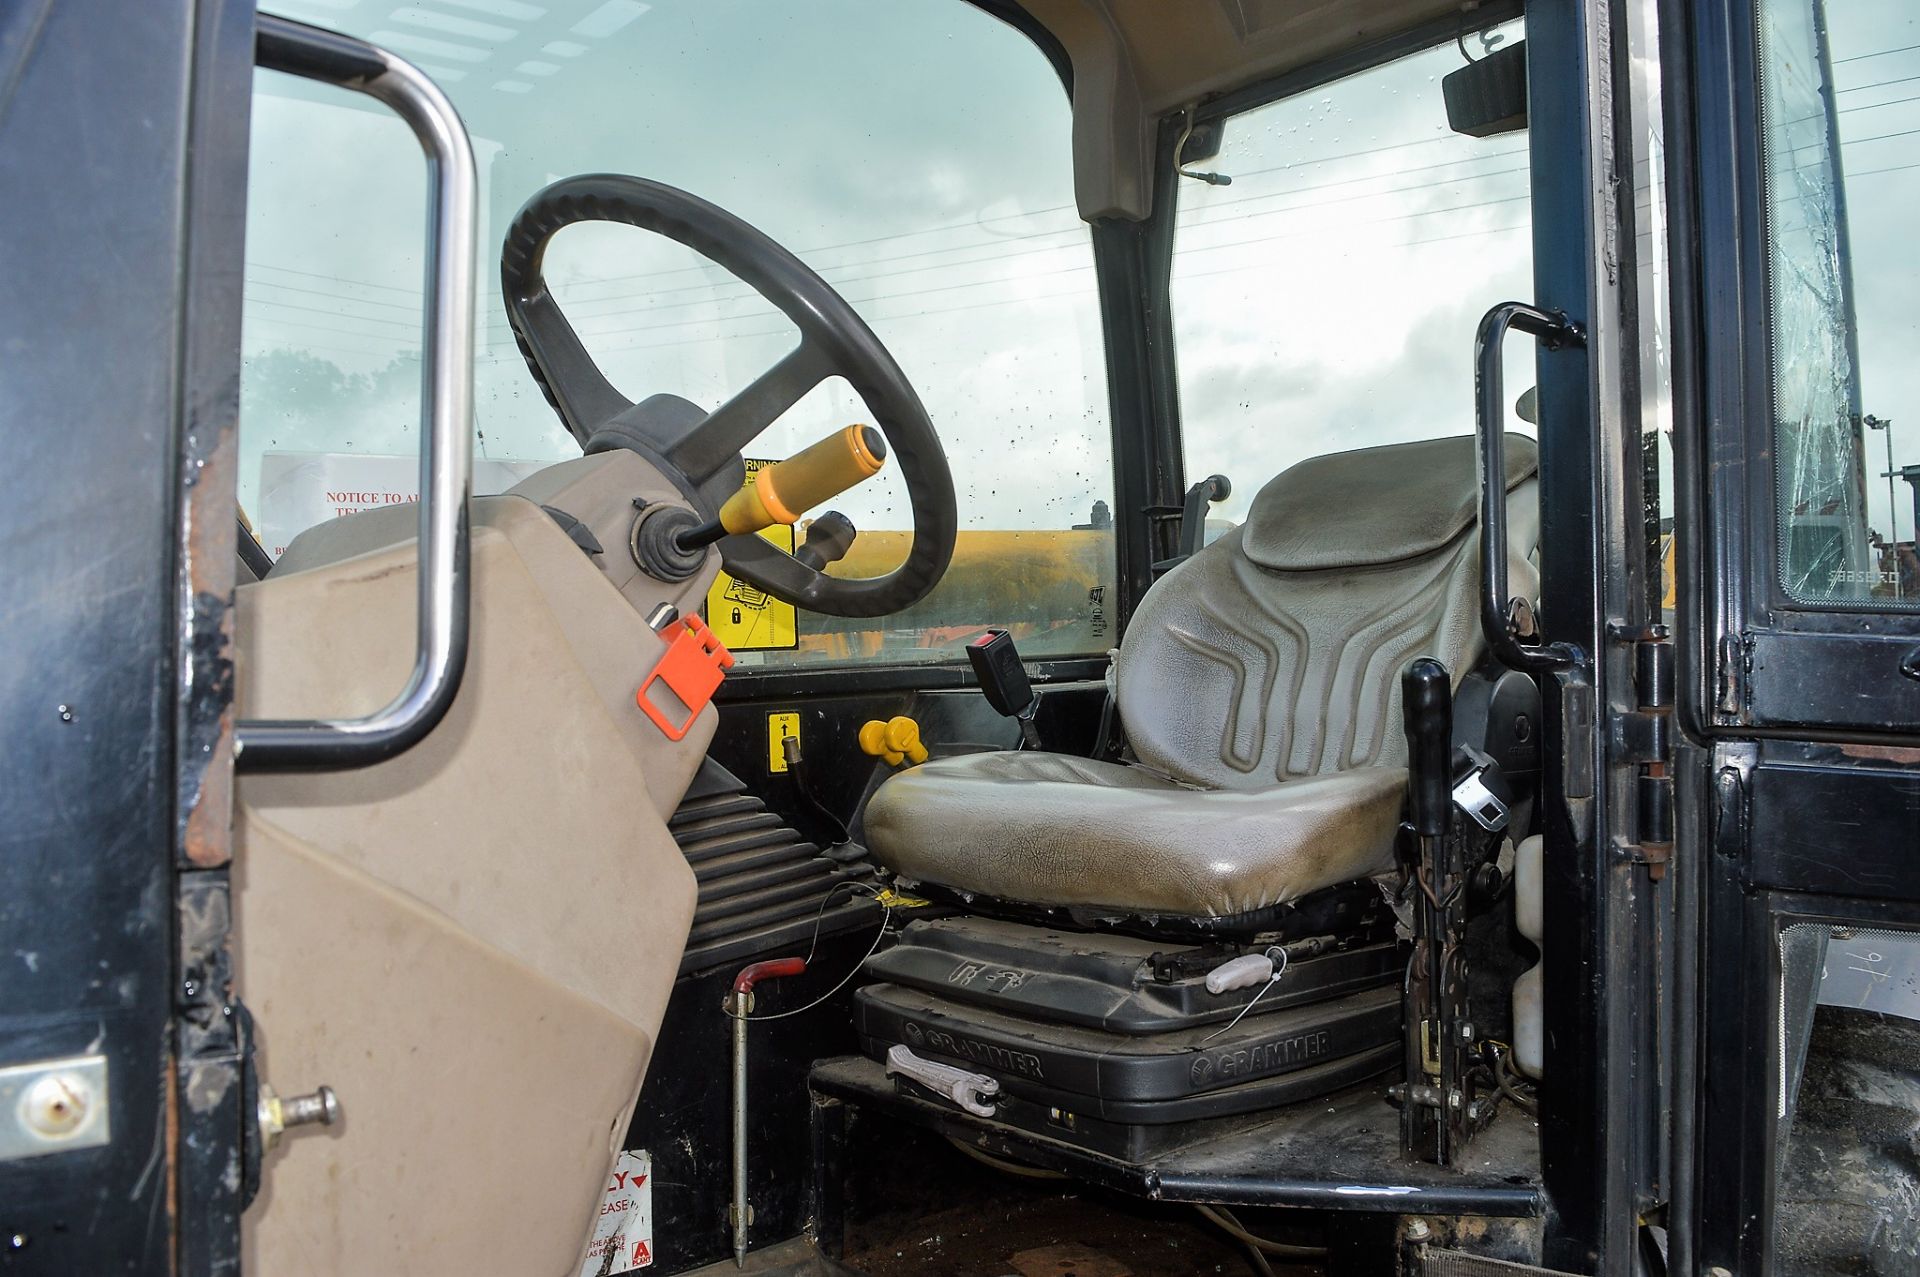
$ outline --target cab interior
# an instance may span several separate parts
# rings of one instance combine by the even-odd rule
[[[464,579],[463,652],[433,726],[361,766],[312,768],[242,740],[234,864],[237,973],[263,1080],[283,1095],[325,1084],[337,1109],[267,1152],[244,1225],[249,1268],[264,1272],[926,1272],[1378,1272],[1415,1241],[1539,1261],[1541,854],[1533,802],[1547,730],[1534,683],[1488,644],[1487,570],[1498,567],[1509,644],[1528,644],[1544,566],[1531,350],[1513,345],[1491,443],[1475,432],[1474,323],[1491,304],[1533,294],[1523,15],[1518,5],[1112,0],[925,2],[342,5],[309,0],[263,22],[249,191],[236,706],[247,723],[354,722],[390,704],[428,630],[437,553]],[[471,137],[480,307],[468,364],[473,496],[443,542],[425,541],[420,456],[449,395],[422,329],[446,199],[405,126],[340,67],[372,49],[409,62],[452,102]]]

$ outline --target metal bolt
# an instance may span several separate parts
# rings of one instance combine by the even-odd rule
[[[313,1093],[281,1100],[264,1082],[260,1087],[257,1117],[263,1141],[269,1149],[274,1147],[287,1129],[314,1124],[329,1126],[338,1121],[341,1108],[331,1087],[321,1086]]]
[[[313,1094],[291,1098],[282,1102],[282,1120],[285,1127],[291,1128],[310,1124],[333,1125],[338,1119],[340,1111],[336,1095],[329,1086],[321,1086]]]
[[[1409,1240],[1415,1242],[1424,1242],[1431,1236],[1432,1230],[1424,1219],[1415,1218],[1408,1222],[1406,1235]]]
[[[68,704],[62,703],[56,708],[62,722],[70,722],[74,721],[74,715],[72,709]]]
[[[14,1233],[10,1235],[9,1244],[9,1249],[16,1251],[23,1250],[28,1243],[28,1239],[26,1235],[21,1233]]]
[[[54,1073],[43,1077],[33,1084],[22,1101],[21,1112],[25,1124],[42,1137],[51,1139],[70,1135],[84,1123],[92,1106],[92,1088],[82,1079],[71,1073]]]

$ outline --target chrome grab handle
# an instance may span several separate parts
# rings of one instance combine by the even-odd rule
[[[1488,647],[1503,664],[1521,671],[1546,671],[1571,665],[1571,656],[1553,647],[1526,646],[1520,642],[1515,603],[1528,610],[1526,600],[1513,598],[1509,588],[1504,434],[1503,343],[1509,328],[1532,335],[1550,349],[1585,345],[1584,331],[1560,312],[1548,312],[1521,302],[1505,302],[1490,309],[1479,324],[1475,340],[1476,451],[1480,492],[1481,564],[1481,625]]]
[[[454,106],[420,69],[366,41],[263,13],[256,22],[256,65],[366,94],[392,108],[413,130],[428,159],[429,195],[419,517],[420,556],[416,656],[406,685],[391,703],[368,717],[346,720],[251,720],[235,727],[235,765],[242,770],[339,770],[369,765],[398,754],[419,741],[441,721],[459,688],[467,656],[470,602],[468,497],[470,493],[477,231],[477,178],[470,138]]]

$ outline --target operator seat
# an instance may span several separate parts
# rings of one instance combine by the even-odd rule
[[[1425,654],[1443,660],[1457,683],[1483,652],[1478,617],[1478,487],[1473,438],[1454,437],[1319,456],[1285,470],[1254,498],[1246,522],[1170,571],[1148,591],[1114,660],[1115,697],[1135,761],[1123,764],[1044,752],[990,752],[940,758],[897,774],[876,790],[865,815],[866,838],[876,859],[904,880],[1018,904],[1065,908],[1099,917],[1197,921],[1219,931],[1263,925],[1277,908],[1318,890],[1390,870],[1407,780],[1398,678],[1407,661]],[[1512,589],[1531,598],[1537,585],[1537,449],[1532,439],[1509,435],[1505,449]]]

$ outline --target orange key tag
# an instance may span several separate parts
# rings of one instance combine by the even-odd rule
[[[735,663],[735,657],[696,615],[686,615],[675,633],[672,627],[661,636],[667,643],[667,650],[637,690],[636,704],[671,741],[682,740],[725,677],[725,671]]]

